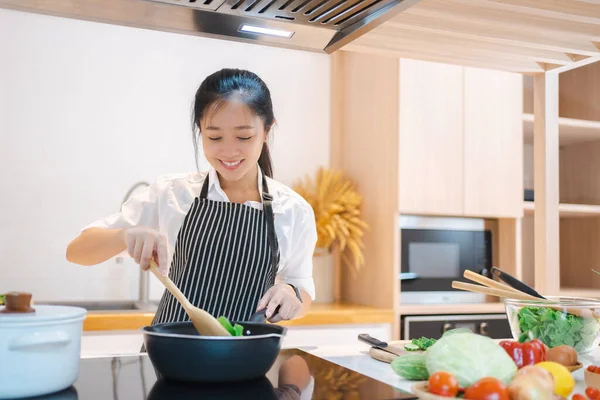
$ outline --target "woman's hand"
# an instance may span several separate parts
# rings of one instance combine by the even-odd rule
[[[141,268],[143,270],[148,270],[151,259],[154,258],[158,264],[160,273],[164,276],[168,276],[167,253],[167,243],[166,236],[154,229],[142,226],[134,226],[136,227],[126,228],[123,232],[124,240],[126,244],[128,253]]]
[[[296,296],[294,289],[288,284],[281,283],[273,286],[268,290],[258,303],[257,311],[267,308],[265,315],[268,320],[274,323],[283,320],[289,320],[294,318],[301,310],[302,304]],[[271,319],[270,319],[273,313],[278,306],[281,306],[277,314]]]

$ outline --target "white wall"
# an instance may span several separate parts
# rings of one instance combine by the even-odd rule
[[[276,179],[287,184],[329,162],[329,58],[325,55],[51,17],[4,10],[0,11],[0,293],[11,290],[31,291],[37,300],[134,299],[137,294],[137,268],[130,259],[119,265],[114,260],[89,268],[73,265],[65,260],[65,248],[85,224],[118,210],[123,197],[130,186],[140,180],[153,181],[158,174],[195,170],[190,123],[190,109],[195,90],[205,76],[222,67],[247,68],[259,74],[271,88],[278,123],[272,149]],[[153,297],[157,298],[161,286],[153,281]]]

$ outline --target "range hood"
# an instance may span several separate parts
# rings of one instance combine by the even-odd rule
[[[411,6],[420,0],[105,0],[101,1],[95,0],[0,0],[0,7],[80,19],[204,36],[236,41],[319,52],[330,54]]]

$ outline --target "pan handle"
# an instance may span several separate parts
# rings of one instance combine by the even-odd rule
[[[266,322],[266,316],[265,314],[267,309],[265,308],[256,312],[250,317],[249,321],[252,322],[257,322],[262,323]],[[279,304],[275,310],[274,314],[271,316],[274,317],[279,312],[280,306]]]

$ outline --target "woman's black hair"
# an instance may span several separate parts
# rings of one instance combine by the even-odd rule
[[[269,132],[275,120],[270,92],[265,82],[254,73],[247,70],[224,68],[206,77],[197,90],[194,101],[192,121],[193,133],[193,139],[196,161],[198,166],[198,142],[200,138],[200,121],[213,104],[223,103],[235,98],[241,101],[257,116],[261,118],[264,124],[265,134]],[[273,177],[272,163],[268,146],[265,140],[258,162],[263,173],[269,177]],[[199,131],[196,135],[196,126]]]

